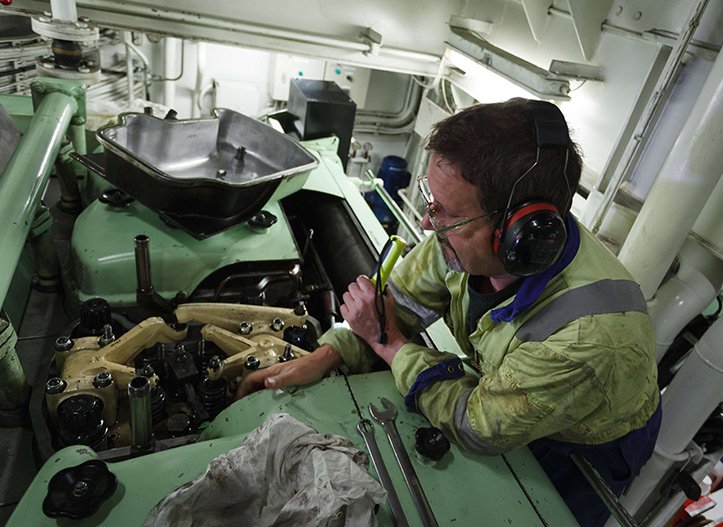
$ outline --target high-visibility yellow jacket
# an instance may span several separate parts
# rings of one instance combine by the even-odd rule
[[[467,328],[468,274],[448,270],[436,237],[432,235],[412,250],[394,270],[389,284],[397,301],[397,323],[408,336],[441,316],[478,373],[469,370],[460,378],[435,382],[416,394],[417,408],[449,437],[475,452],[499,453],[543,437],[580,444],[604,444],[646,424],[659,402],[653,328],[641,292],[619,261],[591,234],[580,226],[580,248],[571,263],[548,282],[538,301],[510,322],[493,322],[490,310],[481,317],[474,328]],[[405,395],[422,371],[456,356],[412,343],[402,346],[392,362],[392,372],[398,389]],[[351,372],[370,371],[378,359],[368,346],[348,329],[333,328],[319,340],[334,346]],[[513,297],[502,303],[501,307],[513,301]]]

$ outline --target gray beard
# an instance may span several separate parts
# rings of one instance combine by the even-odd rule
[[[456,272],[464,272],[462,264],[453,248],[446,237],[442,237],[437,234],[437,238],[440,244],[443,248],[443,254],[445,261],[449,269]],[[444,250],[445,248],[448,250]]]

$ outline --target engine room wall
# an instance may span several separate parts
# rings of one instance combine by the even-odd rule
[[[611,5],[597,49],[589,62],[583,58],[567,0],[554,2],[544,16],[544,22],[535,40],[522,2],[497,0],[446,3],[406,0],[393,3],[374,1],[361,7],[346,1],[334,2],[318,0],[301,5],[293,2],[278,2],[262,6],[245,6],[242,13],[234,2],[219,2],[200,11],[194,28],[182,26],[188,13],[196,13],[198,6],[184,0],[168,0],[151,5],[133,3],[133,14],[122,15],[94,9],[92,0],[85,7],[92,19],[121,17],[127,27],[136,27],[139,32],[155,30],[161,33],[184,34],[190,38],[230,41],[229,32],[234,27],[233,39],[247,47],[287,51],[294,47],[300,55],[339,61],[340,54],[348,57],[348,63],[375,63],[383,69],[405,69],[402,57],[410,56],[407,68],[414,70],[419,64],[406,52],[420,52],[441,55],[448,35],[450,16],[458,16],[491,23],[491,31],[486,37],[493,43],[543,68],[548,68],[552,59],[602,66],[604,81],[572,81],[572,100],[561,105],[581,146],[588,166],[597,175],[604,171],[616,142],[621,136],[661,44],[648,34],[641,38],[643,32],[667,35],[666,45],[672,45],[675,35],[681,30],[696,0],[617,0]],[[247,113],[262,113],[270,100],[268,93],[271,51],[254,51],[197,43],[186,42],[184,76],[176,84],[176,109],[183,118],[194,115],[193,91],[205,88],[215,79],[219,81],[217,94],[243,92],[244,97],[239,99]],[[343,42],[361,44],[360,32],[369,27],[383,36],[379,56],[357,50],[340,51]],[[699,40],[714,40],[720,33],[720,5],[712,1],[696,35]],[[196,78],[198,46],[206,49],[200,82]],[[40,8],[43,2],[20,0],[15,5],[22,9]],[[393,49],[406,51],[395,54],[396,66],[382,59],[384,52]],[[163,83],[154,82],[155,101]],[[208,96],[201,101],[205,109],[212,105]],[[298,35],[298,45],[290,46],[294,34]],[[154,64],[153,71],[157,74],[165,71]],[[272,39],[278,33],[284,38]]]

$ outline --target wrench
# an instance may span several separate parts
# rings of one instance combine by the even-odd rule
[[[379,422],[385,430],[406,483],[412,495],[413,500],[425,527],[439,527],[419,481],[400,437],[394,421],[397,413],[395,406],[387,399],[383,397],[380,399],[385,409],[381,410],[371,403],[369,405],[369,411],[373,418]]]
[[[357,429],[364,439],[367,448],[370,453],[374,467],[381,481],[382,485],[387,492],[388,499],[392,513],[396,521],[397,527],[409,527],[404,513],[398,498],[378,447],[374,434],[373,424],[367,419],[363,419],[357,424]]]

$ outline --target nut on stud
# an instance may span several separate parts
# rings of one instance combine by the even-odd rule
[[[110,372],[106,371],[100,371],[95,377],[93,381],[94,387],[99,388],[103,388],[109,386],[112,382],[112,376]]]
[[[45,390],[47,394],[57,394],[61,393],[66,389],[67,383],[62,379],[58,377],[53,377],[47,381]]]
[[[258,369],[260,365],[260,361],[256,356],[250,355],[246,358],[245,367],[250,370],[254,370]]]
[[[66,336],[61,336],[56,339],[54,344],[54,348],[56,352],[66,352],[71,350],[74,344],[72,340]]]

